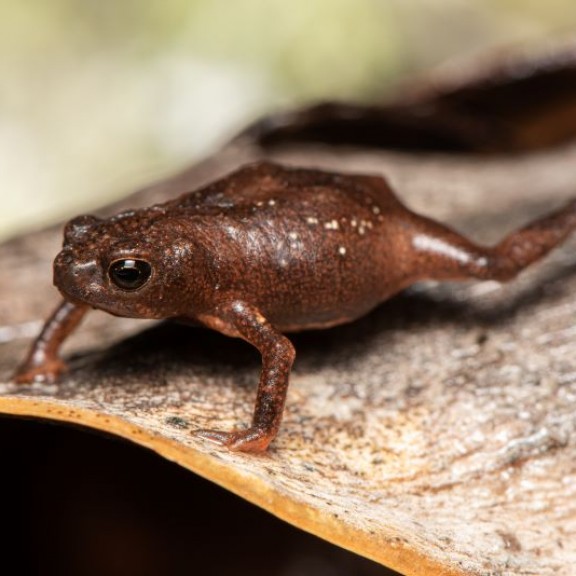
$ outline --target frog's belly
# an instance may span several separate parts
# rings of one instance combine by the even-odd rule
[[[352,322],[368,313],[373,307],[369,310],[367,310],[361,314],[351,315],[343,315],[327,320],[302,319],[300,323],[283,323],[271,322],[280,332],[288,333],[299,332],[309,330],[325,329]]]
[[[235,274],[240,283],[232,288],[234,292],[245,295],[269,321],[282,331],[295,331],[329,327],[350,322],[366,314],[380,303],[406,286],[403,269],[395,256],[393,243],[381,229],[376,227],[351,234],[338,225],[338,229],[328,229],[315,236],[308,232],[287,233],[282,241],[272,237],[259,238],[259,249],[245,259],[242,275]]]
[[[355,285],[352,289],[338,291],[334,285],[331,290],[324,290],[310,291],[302,290],[297,292],[302,298],[295,298],[295,292],[277,294],[277,298],[272,302],[262,303],[259,308],[267,319],[282,332],[295,332],[305,330],[327,328],[351,322],[367,314],[382,302],[400,290],[402,286],[382,290],[381,285]]]

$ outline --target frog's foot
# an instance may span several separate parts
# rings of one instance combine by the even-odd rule
[[[52,384],[57,381],[61,374],[66,371],[67,367],[65,363],[58,359],[54,359],[39,365],[33,365],[25,364],[20,367],[12,377],[12,381],[18,384],[32,384],[36,383],[47,384]]]
[[[232,451],[240,451],[245,452],[260,453],[265,451],[270,443],[274,438],[275,434],[255,427],[253,427],[240,431],[227,432],[202,429],[192,433],[198,437],[225,447]]]

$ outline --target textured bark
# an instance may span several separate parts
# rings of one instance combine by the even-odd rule
[[[576,564],[576,370],[574,359],[576,298],[576,238],[508,286],[485,281],[456,284],[423,283],[391,300],[360,321],[338,328],[292,336],[297,352],[283,427],[268,454],[261,456],[230,453],[194,438],[190,432],[197,428],[229,428],[251,417],[260,358],[247,344],[204,330],[170,324],[115,319],[95,311],[69,343],[72,370],[58,386],[16,387],[7,380],[58,297],[51,285],[51,261],[60,243],[59,227],[15,239],[0,247],[0,309],[0,409],[2,413],[73,422],[129,438],[223,486],[293,524],[408,575],[571,575]],[[265,158],[289,164],[386,175],[408,206],[444,221],[482,241],[492,243],[517,226],[576,195],[576,145],[517,156],[421,155],[346,147],[337,149],[299,142],[267,152],[244,139],[180,175],[130,197],[121,206],[140,207],[187,191],[251,160]]]

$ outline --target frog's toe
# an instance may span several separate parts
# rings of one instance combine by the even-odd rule
[[[228,445],[229,439],[232,434],[233,433],[229,433],[215,430],[205,429],[200,429],[192,432],[193,435],[197,437],[219,445],[226,446]]]
[[[205,429],[198,430],[192,433],[198,437],[225,447],[232,451],[252,452],[256,453],[265,451],[273,438],[271,435],[260,429],[256,428],[251,428],[241,431],[226,432],[222,431]]]
[[[48,363],[37,366],[23,366],[16,371],[12,378],[12,381],[18,384],[52,384],[56,382],[60,376],[66,369],[66,365],[57,359]]]

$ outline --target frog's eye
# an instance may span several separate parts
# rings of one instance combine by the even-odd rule
[[[108,270],[108,274],[112,282],[121,289],[129,291],[136,290],[143,286],[150,278],[152,269],[150,264],[144,260],[132,259],[122,259],[111,263]]]

